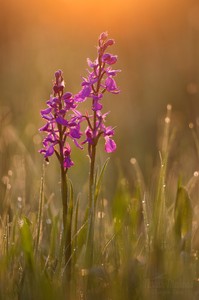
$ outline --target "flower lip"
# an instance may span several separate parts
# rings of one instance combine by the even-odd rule
[[[112,55],[108,53],[105,53],[102,57],[102,61],[110,65],[115,64],[117,61],[117,55]]]
[[[103,107],[101,103],[100,104],[98,100],[94,100],[94,102],[92,108],[93,111],[100,111],[102,108]]]
[[[51,145],[47,148],[45,155],[45,157],[48,157],[53,155],[54,151],[54,147]]]
[[[114,152],[116,149],[116,145],[115,141],[109,138],[110,137],[105,137],[105,151],[108,153]]]
[[[47,123],[38,130],[40,131],[47,131],[48,133],[49,127],[49,123]]]
[[[60,116],[59,115],[56,119],[56,122],[61,125],[67,126],[68,125],[68,121],[63,118]]]
[[[118,94],[120,91],[117,86],[115,80],[111,77],[107,77],[107,80],[106,78],[105,83],[107,91],[112,92],[110,93]]]
[[[116,76],[117,72],[118,73],[122,71],[120,69],[114,70],[111,69],[111,67],[108,67],[106,70],[107,75],[110,76]]]
[[[42,116],[48,114],[53,110],[51,109],[53,108],[49,107],[43,110],[41,110],[41,114]]]
[[[87,63],[90,68],[95,68],[98,66],[98,62],[96,59],[93,63],[90,59],[91,58],[87,58]]]
[[[76,129],[74,128],[75,129],[71,129],[70,132],[70,136],[75,139],[79,139],[81,136],[80,132]]]
[[[62,97],[63,97],[64,100],[70,99],[72,97],[72,93],[68,92],[67,92],[65,93],[64,93]]]

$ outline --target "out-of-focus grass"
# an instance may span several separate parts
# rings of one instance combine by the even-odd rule
[[[199,291],[198,280],[199,276],[198,201],[199,174],[197,169],[193,169],[193,175],[187,180],[186,170],[177,168],[178,161],[184,154],[175,142],[178,137],[170,105],[168,105],[167,115],[163,118],[158,163],[151,177],[151,184],[146,184],[137,160],[133,157],[129,163],[129,169],[134,169],[130,181],[120,168],[117,184],[111,196],[106,197],[109,179],[99,173],[96,183],[96,217],[94,226],[95,238],[93,246],[94,256],[94,266],[89,270],[85,268],[86,231],[88,227],[84,217],[87,198],[87,189],[75,190],[73,215],[72,264],[71,299],[127,299],[197,299]],[[41,166],[34,171],[31,158],[27,150],[22,147],[23,143],[15,134],[11,125],[5,124],[13,134],[13,145],[4,144],[5,150],[15,145],[11,152],[11,156],[6,158],[9,167],[0,171],[5,173],[2,177],[0,233],[0,299],[65,299],[69,297],[64,278],[63,242],[61,212],[59,208],[60,199],[58,182],[56,187],[57,193],[53,196],[49,191],[49,182],[47,178],[47,173],[52,172],[53,164],[44,167],[43,173]],[[199,139],[194,127],[190,123],[191,131],[197,144]],[[112,164],[112,160],[106,168],[107,175]],[[194,158],[189,156],[190,165]],[[16,145],[20,146],[16,155]],[[174,159],[176,151],[179,157]],[[79,176],[85,174],[79,170]]]
[[[51,85],[50,81],[55,70],[59,68],[63,69],[67,88],[73,92],[77,92],[86,66],[85,56],[94,57],[96,49],[90,50],[100,32],[107,29],[116,40],[115,53],[119,53],[118,67],[122,69],[122,75],[119,79],[122,92],[117,101],[109,97],[109,103],[104,103],[104,108],[111,108],[110,123],[116,126],[117,149],[106,169],[96,207],[95,240],[94,249],[95,265],[90,271],[84,268],[85,241],[87,226],[84,219],[87,195],[88,162],[83,151],[80,155],[77,150],[73,149],[73,158],[77,162],[70,174],[74,189],[73,238],[73,263],[72,299],[106,299],[197,299],[199,271],[198,259],[199,243],[198,215],[199,211],[198,200],[199,191],[198,178],[199,141],[198,122],[198,70],[199,62],[198,39],[198,6],[194,0],[172,1],[119,1],[111,1],[103,7],[88,1],[78,1],[78,8],[74,2],[60,0],[56,2],[36,1],[5,1],[0,4],[0,51],[1,61],[0,84],[0,219],[0,299],[65,299],[66,288],[63,282],[64,267],[62,254],[63,244],[60,204],[60,183],[59,172],[54,160],[42,171],[42,160],[37,151],[41,145],[41,138],[38,132],[41,122],[38,111],[43,107]],[[167,115],[165,120],[160,117],[168,100],[174,104],[174,116]],[[106,158],[102,152],[98,151],[97,165],[102,166]],[[93,288],[86,291],[88,276]],[[191,121],[190,128],[186,125]]]
[[[157,120],[159,115],[163,113],[166,103],[171,102],[179,114],[188,121],[194,120],[199,116],[198,103],[198,68],[199,64],[198,37],[198,6],[195,0],[182,0],[180,4],[178,0],[144,0],[140,1],[122,0],[94,2],[90,0],[81,1],[59,0],[55,3],[54,1],[19,1],[9,0],[0,3],[0,46],[1,68],[0,77],[1,105],[8,105],[12,113],[13,124],[19,136],[23,138],[24,144],[31,149],[38,146],[31,142],[27,133],[31,129],[35,135],[40,124],[39,110],[44,107],[51,88],[52,75],[56,69],[61,68],[64,72],[64,77],[66,81],[66,89],[75,93],[80,89],[81,76],[85,76],[86,57],[94,58],[96,38],[102,31],[106,30],[116,39],[115,52],[119,57],[117,67],[122,69],[122,75],[117,79],[122,92],[117,101],[110,97],[104,106],[111,110],[110,123],[117,126],[118,146],[118,152],[114,155],[114,159],[121,155],[129,158],[121,162],[124,168],[128,169],[128,161],[133,153],[139,160],[145,175],[149,176],[152,165],[151,158],[155,153]],[[143,154],[143,149],[147,147],[148,151]],[[122,147],[128,143],[131,147]]]

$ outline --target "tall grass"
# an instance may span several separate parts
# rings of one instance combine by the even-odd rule
[[[164,120],[160,148],[156,150],[159,155],[158,165],[151,177],[151,185],[147,186],[136,158],[132,158],[129,164],[129,168],[133,168],[133,190],[129,180],[125,174],[120,174],[117,185],[111,199],[106,199],[101,191],[107,189],[104,173],[108,172],[110,162],[106,161],[104,165],[96,169],[94,180],[94,212],[93,222],[89,222],[86,208],[83,212],[80,204],[82,196],[74,197],[72,183],[68,180],[70,220],[72,236],[71,241],[71,283],[70,290],[64,279],[66,264],[64,256],[64,240],[62,220],[62,213],[54,210],[52,202],[48,196],[45,177],[46,165],[44,165],[40,177],[40,183],[36,185],[34,206],[30,199],[22,200],[14,187],[18,179],[10,172],[4,174],[2,185],[4,190],[1,194],[0,243],[0,299],[6,300],[11,299],[53,299],[111,299],[115,300],[146,299],[197,299],[199,292],[199,277],[198,202],[198,171],[196,170],[188,182],[184,182],[181,170],[177,170],[174,177],[172,167],[173,144],[177,137],[177,133],[173,125],[172,110],[169,104]],[[87,247],[92,247],[92,265],[88,267],[86,255]],[[92,231],[94,236],[92,244],[87,241],[88,231]],[[191,128],[197,147],[199,142],[195,128]],[[23,174],[24,162],[20,166],[19,174]],[[18,198],[17,203],[12,200]],[[29,155],[25,152],[24,156]]]

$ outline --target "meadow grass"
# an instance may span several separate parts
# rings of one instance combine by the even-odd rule
[[[0,235],[0,299],[4,300],[11,299],[42,299],[75,299],[111,299],[115,300],[146,299],[198,299],[199,291],[199,270],[198,203],[198,181],[199,175],[196,170],[187,183],[182,182],[181,170],[176,171],[174,178],[171,167],[172,146],[176,137],[176,130],[172,124],[171,106],[168,105],[162,131],[158,165],[151,177],[151,185],[147,186],[136,158],[132,158],[129,164],[129,168],[133,168],[134,175],[132,179],[134,188],[130,188],[129,179],[121,172],[117,185],[111,199],[106,199],[101,191],[106,189],[105,173],[111,161],[106,161],[102,167],[97,168],[94,181],[94,191],[93,222],[89,221],[87,209],[82,210],[81,201],[81,196],[74,193],[72,184],[68,178],[70,222],[72,232],[70,261],[66,262],[64,256],[64,246],[65,242],[63,233],[62,212],[53,209],[52,200],[48,198],[46,190],[46,171],[50,172],[44,163],[40,181],[37,185],[34,202],[27,199],[24,203],[22,198],[18,197],[16,185],[19,184],[11,170],[2,177],[1,202]],[[65,274],[68,262],[71,266],[71,280],[69,284]],[[197,148],[199,143],[196,130],[190,125]],[[87,265],[87,253],[92,253],[92,265]],[[22,164],[18,171],[21,177],[25,176]],[[21,178],[22,189],[26,190],[25,178]],[[93,232],[94,238],[88,242],[88,232]],[[24,153],[24,161],[28,155]],[[13,203],[14,198],[18,200]]]

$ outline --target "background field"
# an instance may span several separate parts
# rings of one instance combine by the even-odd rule
[[[147,171],[156,150],[158,122],[165,110],[167,103],[171,103],[178,118],[186,129],[189,121],[194,122],[199,113],[198,99],[199,31],[199,8],[196,1],[192,0],[166,0],[158,1],[154,0],[144,1],[117,0],[103,1],[72,1],[68,0],[48,1],[10,1],[1,1],[0,35],[1,69],[0,81],[1,89],[1,107],[8,106],[12,114],[11,121],[18,134],[29,148],[38,148],[37,143],[31,145],[33,135],[37,133],[37,129],[42,123],[39,113],[49,95],[54,71],[59,68],[63,69],[67,88],[75,93],[79,90],[81,78],[85,73],[87,57],[94,58],[96,54],[96,40],[100,32],[107,30],[116,41],[114,52],[119,55],[118,67],[123,70],[118,79],[122,92],[116,100],[110,97],[106,101],[106,107],[111,110],[110,123],[117,126],[117,134],[118,150],[113,159],[124,157],[122,164],[127,165],[131,155],[136,156]]]
[[[198,180],[199,140],[198,136],[199,116],[199,3],[195,0],[103,0],[99,1],[79,0],[44,0],[38,1],[14,0],[0,1],[0,199],[0,211],[3,217],[9,205],[20,214],[21,210],[29,217],[35,220],[39,202],[39,196],[43,158],[38,154],[42,141],[42,137],[38,130],[43,124],[39,111],[46,106],[46,102],[51,92],[54,73],[58,68],[63,70],[67,90],[76,93],[80,90],[81,77],[86,74],[86,58],[95,59],[97,39],[101,32],[108,31],[110,37],[115,39],[116,43],[111,51],[119,57],[117,65],[122,71],[116,78],[121,91],[119,95],[107,95],[104,99],[104,111],[111,111],[107,123],[116,127],[115,139],[117,143],[117,151],[111,155],[111,159],[106,170],[102,194],[110,203],[115,196],[134,198],[137,185],[136,173],[130,161],[132,157],[136,158],[141,168],[149,197],[151,203],[158,189],[159,168],[161,164],[159,153],[164,142],[173,131],[168,135],[164,131],[167,103],[172,105],[171,127],[175,132],[171,145],[167,150],[170,155],[162,178],[166,179],[169,187],[166,193],[169,205],[173,209],[179,179],[183,186],[187,188],[190,195],[196,236],[198,225],[198,201],[199,189]],[[73,182],[75,197],[81,192],[82,202],[79,207],[84,211],[84,204],[87,198],[88,162],[85,151],[80,152],[73,148],[73,156],[76,166],[70,170],[70,177]],[[60,208],[60,200],[59,169],[56,161],[53,157],[46,169],[45,201],[51,204],[52,212],[56,214]],[[101,166],[107,157],[101,144],[98,150],[97,164]],[[46,211],[45,222],[50,223],[51,217]],[[199,249],[199,241],[195,238],[195,250]],[[4,227],[0,233],[4,234]]]

